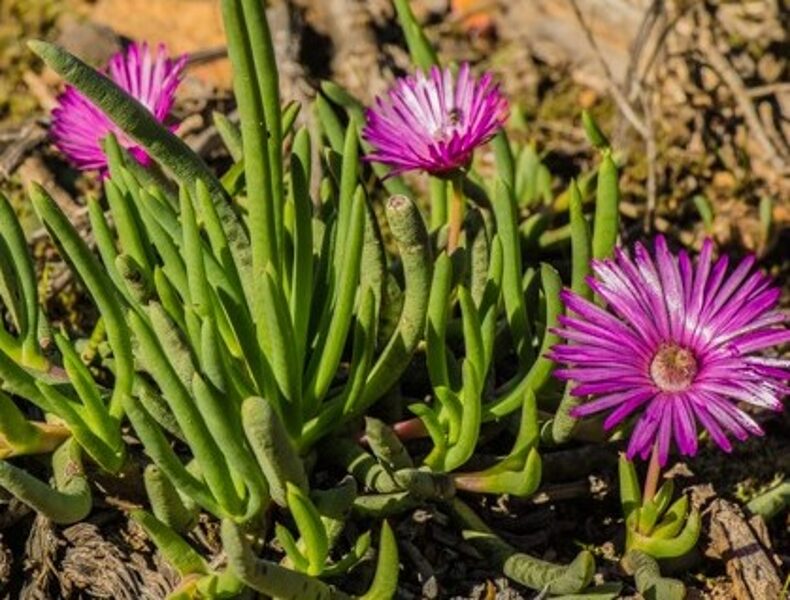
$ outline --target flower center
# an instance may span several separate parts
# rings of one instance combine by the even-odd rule
[[[438,141],[448,141],[452,138],[453,134],[461,128],[464,115],[462,109],[455,107],[447,111],[442,120],[434,131],[432,137]]]
[[[693,381],[698,369],[697,361],[690,350],[682,347],[673,342],[666,342],[661,344],[650,365],[650,374],[654,382],[661,390],[673,392],[685,390]]]

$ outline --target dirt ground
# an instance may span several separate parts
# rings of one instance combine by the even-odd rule
[[[623,168],[623,243],[658,230],[688,247],[698,248],[707,235],[732,254],[757,253],[763,266],[783,285],[783,306],[790,306],[790,84],[788,77],[790,9],[785,0],[414,0],[413,7],[445,60],[465,61],[495,71],[524,122],[517,134],[534,143],[552,172],[556,193],[596,160],[578,119],[582,108],[590,110],[611,138]],[[35,63],[21,42],[28,37],[47,37],[98,66],[127,39],[164,41],[173,52],[190,54],[190,65],[176,105],[182,137],[210,160],[224,160],[210,116],[212,110],[232,110],[218,3],[213,0],[0,0],[0,188],[14,199],[21,214],[30,215],[21,192],[28,181],[45,181],[74,222],[85,222],[84,195],[97,189],[96,179],[78,174],[53,151],[46,138],[47,115],[59,89],[58,79]],[[103,498],[88,522],[65,528],[54,527],[13,502],[0,504],[0,598],[162,598],[177,578],[160,562],[142,533],[125,519],[123,510],[143,500],[138,490],[99,485]],[[790,555],[790,517],[786,510],[766,524],[738,508],[790,473],[790,417],[764,417],[767,436],[739,446],[729,457],[710,449],[690,462],[676,464],[671,473],[681,488],[691,488],[706,518],[698,553],[682,564],[665,566],[684,580],[694,598],[762,599],[754,567],[740,550],[747,546],[788,592]],[[408,58],[388,0],[272,0],[270,10],[285,99],[309,101],[321,79],[335,79],[367,102],[385,89],[392,77],[408,69]],[[586,457],[577,472],[552,472],[535,499],[477,499],[480,514],[514,547],[547,560],[567,562],[583,547],[596,553],[599,575],[608,581],[623,579],[627,598],[636,593],[619,566],[621,547],[615,450],[590,455],[583,446],[562,451]],[[400,598],[533,598],[537,595],[484,568],[476,552],[462,541],[443,508],[428,506],[398,518],[396,526],[403,561]],[[94,315],[83,310],[78,292],[31,216],[24,222],[45,264],[48,309],[75,331],[89,332]],[[209,555],[219,552],[214,524],[206,522],[194,541]],[[567,462],[567,457],[546,455],[545,461]]]

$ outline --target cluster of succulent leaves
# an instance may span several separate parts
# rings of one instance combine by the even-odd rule
[[[48,64],[102,108],[124,133],[144,147],[157,164],[144,168],[111,136],[104,142],[109,165],[102,199],[87,200],[96,256],[43,187],[33,186],[29,194],[36,212],[97,307],[108,351],[85,359],[66,335],[51,332],[39,304],[34,266],[10,204],[0,199],[0,292],[10,327],[0,331],[0,380],[7,395],[0,394],[0,486],[57,523],[77,522],[91,511],[91,489],[82,464],[86,457],[107,473],[119,473],[130,456],[121,432],[127,420],[151,461],[143,477],[151,508],[131,513],[184,578],[172,597],[234,597],[252,589],[276,598],[348,598],[331,583],[370,556],[371,532],[348,540],[346,524],[353,518],[367,524],[432,500],[449,508],[469,541],[512,580],[549,593],[616,597],[618,585],[589,587],[596,567],[591,552],[583,551],[568,565],[554,565],[520,553],[488,529],[456,492],[530,496],[541,483],[541,448],[570,442],[577,428],[569,412],[577,400],[550,378],[553,363],[543,355],[558,339],[550,332],[561,312],[561,274],[540,255],[562,256],[568,286],[588,297],[589,260],[611,254],[618,232],[617,168],[605,138],[588,118],[585,129],[602,154],[598,168],[554,198],[549,171],[531,146],[509,141],[504,131],[494,139],[495,169],[469,169],[463,184],[472,205],[465,224],[465,244],[450,256],[445,249],[448,181],[430,180],[430,217],[425,219],[407,183],[362,160],[364,107],[336,84],[326,82],[314,104],[321,135],[296,126],[299,105],[281,105],[271,38],[261,0],[222,0],[240,119],[239,126],[219,114],[215,122],[235,164],[219,177],[179,139],[107,79],[58,47],[35,41],[30,47]],[[631,551],[660,558],[677,555],[698,526],[696,513],[687,520],[685,499],[670,505],[671,486],[643,505],[630,485],[625,507]],[[428,454],[412,457],[394,428],[368,415],[374,404],[399,407],[398,386],[421,385],[431,401],[410,403],[408,425],[426,430],[432,445]],[[398,582],[398,552],[391,528],[381,520],[375,574],[363,598],[390,598]],[[185,539],[201,510],[220,520],[226,564],[211,567]],[[468,468],[486,428],[513,425],[513,450],[482,471]],[[394,2],[416,65],[425,69],[437,60],[404,0]],[[54,488],[5,459],[25,454],[51,454]],[[315,489],[310,480],[318,465],[349,474],[332,488]],[[273,536],[284,553],[279,562],[259,557]],[[410,383],[417,353],[425,360],[428,379]],[[641,561],[639,573],[654,583],[654,564]],[[594,201],[593,215],[585,215],[586,202]],[[51,338],[57,351],[41,348]],[[364,416],[364,445],[358,433]],[[626,480],[636,481],[625,463]]]

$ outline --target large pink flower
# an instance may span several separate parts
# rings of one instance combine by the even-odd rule
[[[68,86],[58,99],[58,106],[53,110],[51,132],[56,145],[77,167],[84,170],[95,169],[106,170],[107,161],[100,142],[111,132],[115,134],[122,145],[126,148],[143,164],[148,163],[148,157],[144,150],[123,134],[95,105],[72,86]],[[131,44],[126,50],[115,54],[109,61],[106,74],[120,87],[140,102],[162,123],[171,110],[186,60],[186,55],[176,59],[169,58],[164,45],[160,43],[154,56],[147,44]]]
[[[575,396],[596,398],[574,409],[577,418],[611,410],[603,425],[609,429],[638,414],[626,455],[647,457],[655,444],[661,465],[666,464],[672,437],[682,455],[695,455],[698,448],[697,425],[701,425],[724,451],[732,450],[728,434],[740,440],[763,433],[757,422],[739,406],[739,402],[781,412],[783,398],[789,392],[786,382],[790,377],[790,360],[762,356],[761,351],[790,341],[790,329],[786,329],[787,314],[776,307],[781,293],[762,272],[754,270],[754,257],[747,258],[728,274],[728,257],[712,260],[712,243],[707,240],[695,265],[685,251],[673,257],[663,237],[655,239],[655,260],[641,244],[636,245],[632,258],[619,249],[614,260],[595,261],[589,285],[608,304],[605,310],[567,290],[561,295],[572,316],[561,317],[561,327],[555,331],[569,342],[553,347],[550,357],[568,365],[554,374],[577,383],[572,392]]]
[[[469,65],[464,63],[460,68],[456,79],[450,69],[431,68],[429,75],[419,71],[413,76],[398,79],[385,100],[377,97],[375,107],[367,110],[367,122],[362,135],[373,147],[373,151],[365,158],[391,166],[391,175],[411,170],[423,170],[436,174],[449,173],[468,164],[475,148],[489,140],[502,126],[508,115],[508,104],[489,72],[477,80],[471,75]]]

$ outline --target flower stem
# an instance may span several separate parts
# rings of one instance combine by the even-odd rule
[[[643,496],[643,503],[647,502],[653,498],[657,490],[661,469],[658,454],[658,447],[656,443],[653,448],[644,485]]]
[[[448,254],[452,254],[459,244],[464,217],[465,209],[465,202],[463,192],[463,174],[460,173],[452,178],[452,196],[450,202],[448,224],[448,235],[447,248]]]

